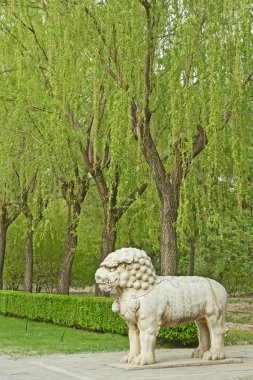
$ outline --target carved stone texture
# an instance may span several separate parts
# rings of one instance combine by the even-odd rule
[[[228,329],[225,323],[225,316],[227,301],[227,293],[223,286],[212,279],[194,276],[183,276],[179,277],[169,276],[157,276],[153,266],[151,260],[144,251],[133,248],[123,248],[109,254],[96,272],[95,279],[101,290],[107,292],[115,288],[118,296],[112,306],[113,312],[117,313],[128,323],[129,331],[130,350],[127,356],[122,358],[122,363],[130,363],[143,365],[155,363],[155,348],[156,338],[161,327],[171,326],[195,320],[198,330],[199,345],[192,353],[192,358],[202,358],[206,360],[216,360],[224,358],[224,337]]]

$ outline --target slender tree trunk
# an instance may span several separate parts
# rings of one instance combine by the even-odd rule
[[[58,290],[57,288],[59,294],[64,294],[69,295],[69,290],[71,278],[71,274],[75,251],[77,244],[77,237],[76,233],[77,227],[77,218],[80,213],[80,205],[73,206],[73,204],[68,204],[68,218],[66,236],[65,244],[62,255],[61,260],[58,278]]]
[[[20,213],[20,209],[14,209],[9,215],[7,214],[6,205],[2,205],[1,215],[0,220],[0,289],[3,289],[3,273],[6,250],[6,247],[7,231],[10,225],[15,221],[19,214]]]
[[[115,215],[111,215],[109,221],[108,219],[108,215],[106,215],[103,228],[102,239],[100,249],[100,256],[99,265],[107,256],[107,255],[114,251],[115,247],[116,239],[117,236],[116,231],[116,224],[117,222],[114,216]],[[96,284],[95,288],[95,292],[96,296],[110,296],[110,292],[102,292]]]
[[[195,244],[196,240],[195,237],[191,237],[188,241],[190,247],[190,251],[189,266],[189,275],[192,276],[194,275],[195,261]]]
[[[0,289],[3,289],[3,274],[4,264],[6,249],[6,243],[7,231],[8,227],[6,225],[3,220],[1,220],[0,225]]]
[[[166,198],[161,200],[160,219],[160,242],[161,264],[161,275],[176,275],[177,271],[178,258],[177,249],[177,243],[176,224],[178,211],[178,207],[176,203],[170,198]]]
[[[109,253],[113,252],[115,248],[116,238],[116,221],[114,217],[112,216],[110,220],[105,222],[103,229],[101,245],[100,252],[100,263],[106,258]]]
[[[146,124],[140,129],[141,147],[143,154],[151,170],[152,175],[156,185],[161,202],[160,217],[160,244],[161,266],[161,275],[176,275],[178,262],[176,229],[176,225],[178,213],[180,194],[180,187],[182,179],[182,164],[179,150],[175,146],[176,156],[175,165],[171,174],[167,173],[163,164],[151,135],[149,121],[150,123],[151,114],[147,110],[146,120]]]
[[[29,221],[28,233],[27,234],[25,248],[25,264],[24,285],[24,290],[31,293],[33,289],[33,240],[33,236],[32,221]]]

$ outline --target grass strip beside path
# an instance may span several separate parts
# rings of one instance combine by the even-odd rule
[[[109,333],[101,333],[89,332],[84,330],[60,326],[42,322],[38,322],[12,317],[0,316],[0,354],[5,354],[15,359],[24,356],[55,354],[68,354],[85,352],[114,351],[128,350],[129,346],[128,341],[128,337]],[[236,344],[253,344],[253,331],[247,331],[231,330],[225,340],[227,345]],[[171,342],[166,344],[164,340],[158,340],[158,347],[172,348]]]
[[[56,325],[40,322],[35,322],[28,320],[11,317],[0,316],[0,354],[6,354],[16,358],[29,355],[40,355],[61,353],[62,354],[67,354],[84,352],[113,351],[128,350],[128,337],[109,333],[95,333],[73,328],[64,327]]]

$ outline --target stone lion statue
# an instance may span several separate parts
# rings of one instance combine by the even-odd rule
[[[227,331],[225,323],[225,315],[227,300],[227,293],[223,286],[217,282],[208,278],[192,276],[179,277],[169,276],[157,276],[150,259],[144,251],[133,248],[123,248],[109,254],[96,272],[95,279],[101,290],[107,292],[115,289],[117,293],[117,298],[112,306],[112,310],[120,315],[128,324],[129,330],[130,351],[127,356],[123,357],[121,362],[144,365],[155,363],[155,343],[160,327],[172,326],[194,320],[198,329],[199,346],[192,353],[192,358],[202,358],[206,360],[224,359],[224,337]]]

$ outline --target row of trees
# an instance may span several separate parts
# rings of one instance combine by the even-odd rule
[[[3,0],[1,11],[1,55],[0,72],[2,82],[0,98],[1,135],[0,140],[2,171],[0,182],[1,199],[0,246],[0,288],[3,288],[3,275],[8,227],[19,224],[25,217],[24,280],[25,290],[32,291],[34,275],[34,249],[42,233],[41,226],[55,210],[53,203],[59,202],[60,216],[66,219],[55,223],[65,226],[65,237],[61,237],[60,252],[56,272],[58,293],[68,294],[71,278],[71,273],[80,238],[89,240],[85,232],[94,230],[101,247],[90,245],[88,251],[101,261],[122,242],[149,248],[154,253],[162,275],[185,273],[185,256],[189,249],[190,274],[194,274],[195,250],[203,252],[201,271],[206,273],[205,265],[220,263],[221,270],[215,276],[230,270],[221,260],[223,237],[243,245],[243,253],[236,253],[245,264],[252,260],[251,222],[252,150],[250,142],[252,135],[251,117],[252,85],[252,42],[250,1],[233,1],[228,4],[218,0],[196,5],[190,1],[151,1],[145,0],[127,1],[27,1]],[[225,259],[226,264],[230,253],[236,249],[230,247]],[[124,239],[116,233],[123,232],[129,237]],[[132,239],[133,228],[138,229]],[[92,211],[96,216],[95,220],[91,218]],[[137,218],[143,223],[136,225]]]

